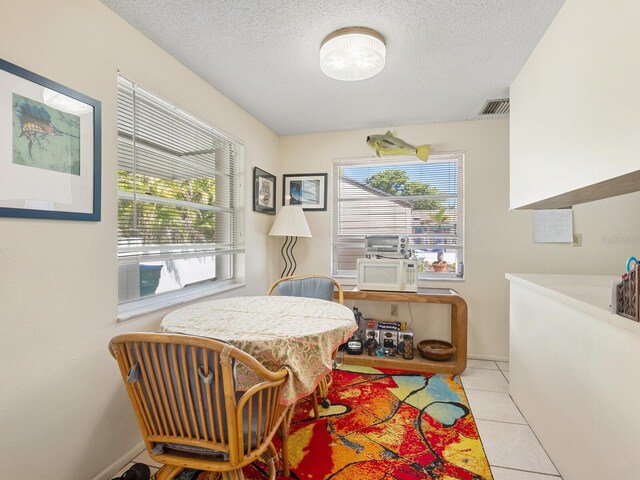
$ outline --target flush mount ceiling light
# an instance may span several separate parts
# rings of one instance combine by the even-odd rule
[[[354,81],[366,79],[374,76],[384,69],[386,50],[384,37],[374,30],[363,27],[348,27],[336,31],[330,34],[323,40],[320,50],[320,66],[323,73],[332,78],[345,81]]]

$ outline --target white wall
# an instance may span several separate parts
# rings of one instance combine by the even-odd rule
[[[251,212],[251,171],[254,164],[274,174],[279,173],[277,161],[278,137],[140,34],[96,0],[3,0],[0,4],[0,57],[103,102],[102,194],[102,219],[101,223],[0,218],[0,461],[2,478],[49,479],[90,479],[131,456],[130,450],[141,442],[115,363],[106,350],[111,337],[125,331],[154,329],[162,313],[117,325],[116,198],[116,75],[117,71],[217,127],[242,140],[246,144],[247,262],[250,268],[246,286],[227,295],[260,294],[268,287],[269,274],[267,233],[274,217]]]
[[[640,449],[640,418],[637,413],[637,399],[640,395],[640,375],[637,366],[640,361],[640,327],[636,322],[614,315],[573,299],[574,286],[569,297],[563,295],[565,280],[546,277],[517,279],[511,280],[511,338],[510,393],[562,476],[566,480],[638,479],[636,458]],[[585,292],[598,292],[603,284],[607,290],[610,278],[575,279]]]
[[[640,122],[640,39],[637,22],[640,17],[640,3],[636,0],[567,0],[511,86],[511,207],[516,208],[640,169],[638,126]]]
[[[640,193],[579,206],[574,209],[576,231],[583,234],[583,246],[532,244],[531,211],[509,211],[509,123],[507,119],[478,121],[396,127],[394,134],[411,144],[431,143],[433,152],[465,151],[465,263],[466,279],[462,282],[428,282],[429,286],[454,288],[465,298],[469,307],[469,354],[478,358],[506,359],[508,355],[508,285],[503,275],[507,272],[523,272],[616,274],[622,271],[626,258],[640,248],[640,228],[634,218],[640,204]],[[287,174],[331,172],[331,159],[342,157],[362,157],[374,155],[365,142],[366,135],[386,132],[386,127],[374,129],[285,137],[281,139],[282,172]],[[330,207],[327,212],[305,212],[313,235],[312,239],[300,239],[296,248],[296,257],[299,261],[298,273],[330,273],[330,248],[331,228]],[[400,319],[411,322],[418,341],[425,338],[448,338],[448,308],[443,306],[400,305]],[[390,310],[389,304],[357,302],[367,317],[389,318]],[[273,262],[277,261],[281,242],[271,240]]]

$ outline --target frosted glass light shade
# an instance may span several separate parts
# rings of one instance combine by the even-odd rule
[[[282,206],[276,217],[268,236],[281,236],[304,237],[310,238],[312,236],[305,216],[302,207],[288,205],[290,206]]]
[[[320,51],[320,66],[323,73],[330,77],[338,80],[349,81],[363,80],[374,76],[383,70],[385,64],[386,48],[384,41],[384,37],[374,30],[362,27],[349,27],[333,32],[323,40]]]

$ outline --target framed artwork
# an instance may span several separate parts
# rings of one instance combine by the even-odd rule
[[[327,173],[319,173],[317,174],[292,174],[283,176],[283,205],[299,205],[306,211],[327,211]]]
[[[20,67],[0,59],[0,216],[11,217],[100,221],[101,193],[101,102]]]
[[[254,167],[253,176],[254,184],[253,207],[253,211],[275,215],[276,213],[276,177],[265,171],[257,167]]]

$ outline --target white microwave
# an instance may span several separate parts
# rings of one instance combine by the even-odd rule
[[[359,290],[393,291],[406,292],[417,292],[417,264],[416,260],[401,259],[371,259],[361,258],[357,260],[357,286]]]

